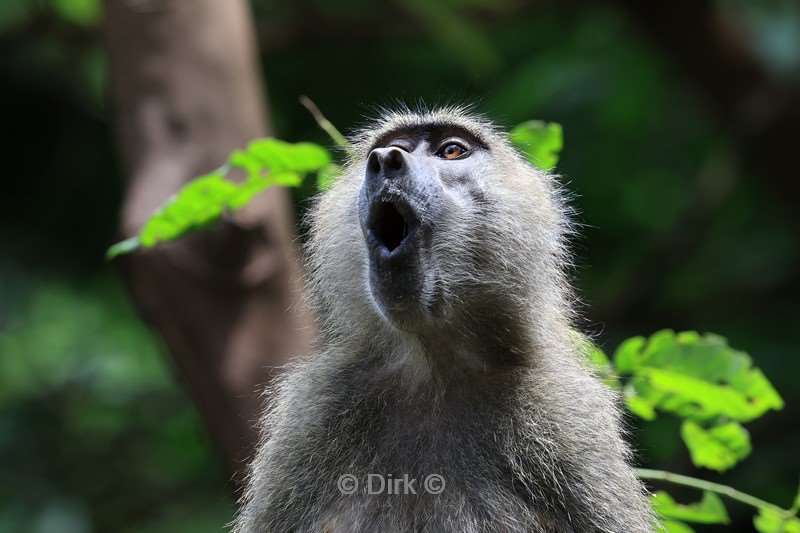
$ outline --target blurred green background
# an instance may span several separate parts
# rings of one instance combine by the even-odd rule
[[[641,429],[632,425],[641,463],[726,482],[787,507],[800,473],[800,359],[798,353],[800,244],[798,238],[800,199],[786,194],[767,171],[746,159],[741,140],[705,93],[684,72],[667,50],[648,39],[622,2],[404,1],[377,3],[366,0],[253,0],[274,131],[285,140],[330,143],[296,99],[307,93],[341,130],[353,129],[379,104],[469,102],[506,127],[534,117],[563,124],[566,144],[559,167],[584,225],[574,247],[577,256],[574,280],[586,305],[584,326],[609,350],[627,336],[668,328],[718,332],[750,354],[784,396],[787,407],[750,426],[755,454],[723,476],[694,470],[678,435],[677,422],[666,417]],[[0,465],[0,531],[39,533],[221,531],[233,515],[228,480],[192,405],[176,380],[160,345],[133,312],[113,268],[102,259],[105,248],[115,240],[123,182],[110,124],[100,7],[96,0],[0,0],[0,113],[4,169],[0,197]],[[775,84],[795,95],[800,87],[800,3],[724,1],[709,6],[739,31],[738,37]],[[751,531],[751,510],[731,504],[735,531]],[[298,212],[306,205],[301,191],[297,195]]]

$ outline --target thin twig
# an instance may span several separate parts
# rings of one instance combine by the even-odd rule
[[[339,131],[322,113],[314,102],[309,97],[302,95],[299,99],[300,103],[309,111],[317,123],[331,138],[336,145],[342,147],[347,147],[349,143],[343,135]]]
[[[728,486],[692,477],[661,470],[647,469],[640,468],[635,470],[639,477],[643,479],[658,480],[709,491],[722,495],[732,499],[759,509],[764,508],[768,508],[778,513],[783,517],[790,518],[795,514],[791,510],[787,510],[771,503]]]

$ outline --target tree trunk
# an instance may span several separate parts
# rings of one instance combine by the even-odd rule
[[[262,401],[259,392],[277,367],[293,355],[307,351],[314,333],[311,319],[301,301],[298,261],[293,245],[294,223],[288,191],[274,187],[212,229],[124,258],[122,268],[130,293],[146,319],[162,337],[175,365],[237,482],[257,439],[255,425]],[[267,132],[251,18],[245,0],[106,0],[105,26],[118,133],[128,184],[120,222],[125,237],[134,234],[147,217],[186,181],[220,166],[230,151]]]

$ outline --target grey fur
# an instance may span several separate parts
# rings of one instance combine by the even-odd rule
[[[251,466],[249,484],[233,529],[235,533],[286,532],[597,532],[652,532],[654,523],[644,491],[629,464],[630,452],[622,437],[619,401],[584,365],[580,337],[572,329],[574,302],[564,271],[569,259],[564,240],[571,230],[567,208],[555,178],[529,166],[491,124],[460,107],[417,112],[389,112],[355,137],[349,164],[336,184],[320,198],[312,214],[308,262],[308,290],[321,326],[318,352],[294,364],[270,393],[274,401],[263,421],[266,436]],[[436,327],[420,335],[392,327],[376,307],[367,282],[368,258],[355,204],[365,174],[365,158],[375,143],[396,130],[430,124],[452,125],[472,133],[486,144],[490,157],[460,193],[474,201],[438,225],[432,245],[434,259],[424,297],[436,301]],[[363,483],[369,473],[417,479],[417,494],[341,495],[336,482],[342,474],[352,474]],[[442,475],[447,485],[440,495],[427,494],[419,484],[430,474]]]

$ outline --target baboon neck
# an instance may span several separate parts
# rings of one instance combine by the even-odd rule
[[[522,368],[534,368],[551,353],[562,352],[564,336],[548,328],[547,324],[564,324],[562,320],[546,320],[542,317],[535,323],[528,314],[520,314],[512,319],[499,313],[493,321],[476,321],[458,328],[446,327],[423,334],[399,333],[392,344],[382,347],[376,347],[372,354],[378,363],[388,372],[394,372],[413,381],[445,379],[449,376],[458,376],[462,379],[482,380],[488,376],[501,375],[507,371],[516,371]]]

